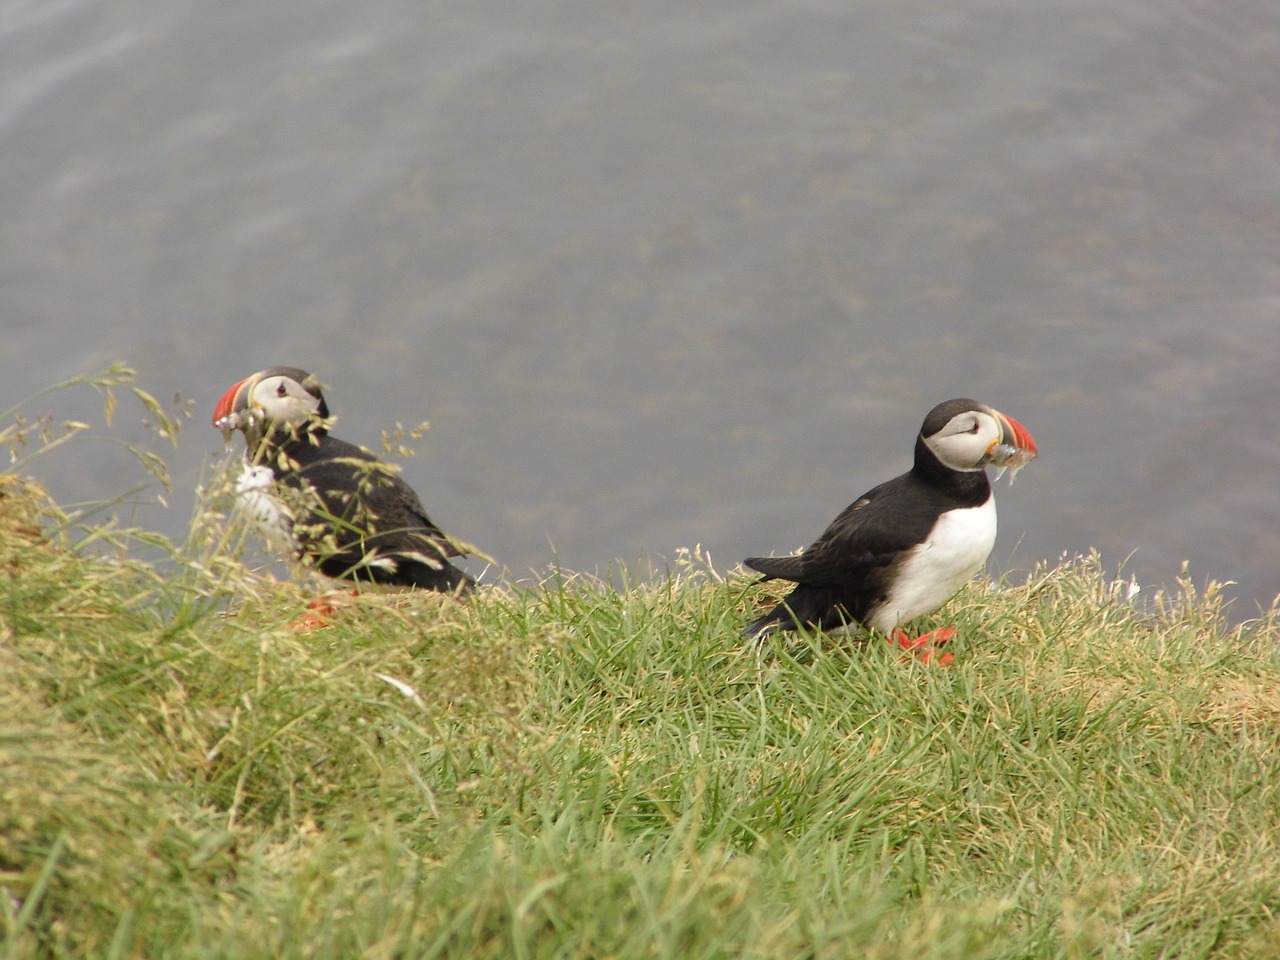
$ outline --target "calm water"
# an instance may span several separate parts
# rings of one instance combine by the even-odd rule
[[[1093,547],[1146,583],[1169,581],[1188,560],[1193,579],[1238,580],[1238,617],[1280,593],[1280,386],[1280,7],[1273,1],[1009,0],[1005,2],[526,2],[383,0],[265,5],[247,0],[9,0],[0,4],[0,242],[5,406],[60,379],[126,359],[151,393],[194,398],[198,412],[169,458],[178,484],[169,507],[139,506],[133,520],[177,536],[188,523],[192,488],[223,449],[207,415],[226,386],[263,366],[290,362],[321,374],[343,437],[373,446],[394,423],[433,422],[406,472],[441,525],[488,550],[518,577],[558,561],[568,570],[672,555],[700,543],[722,568],[747,555],[803,546],[856,494],[906,467],[922,414],[942,398],[974,395],[1024,421],[1043,453],[1011,489],[1000,483],[1001,532],[992,567],[1010,571]],[[125,490],[139,473],[108,443],[78,443],[35,469],[63,500],[98,499]],[[129,407],[111,433],[129,441],[146,436]],[[60,397],[59,415],[101,414]]]

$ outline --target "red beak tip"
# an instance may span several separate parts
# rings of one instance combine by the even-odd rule
[[[215,426],[226,417],[235,411],[239,392],[247,381],[243,380],[238,382],[226,391],[215,406],[212,418],[212,422]]]
[[[1038,455],[1038,449],[1035,440],[1025,428],[1020,429],[1019,445],[1025,449],[1033,455]]]
[[[1038,448],[1031,434],[1019,421],[1006,415],[1005,418],[1008,422],[1012,430],[1014,443],[1018,448],[1031,454],[1033,458],[1038,455]]]

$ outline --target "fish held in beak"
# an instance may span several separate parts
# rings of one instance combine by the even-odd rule
[[[1028,430],[1016,420],[998,411],[994,411],[1002,429],[1002,438],[989,449],[988,454],[989,463],[996,467],[995,479],[999,479],[1008,469],[1011,485],[1019,470],[1038,457],[1038,450],[1034,440]]]

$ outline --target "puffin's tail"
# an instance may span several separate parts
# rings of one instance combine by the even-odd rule
[[[790,612],[783,603],[779,603],[765,615],[749,623],[743,630],[742,635],[745,640],[761,641],[771,634],[785,628],[787,622],[792,620]]]
[[[791,629],[795,626],[795,617],[785,600],[776,604],[769,612],[753,621],[744,628],[742,635],[744,639],[761,641],[769,635],[780,630]],[[756,584],[775,579],[794,579],[794,573],[787,561],[795,561],[795,557],[774,558],[752,557],[744,560],[743,565],[762,574],[757,580]]]
[[[761,639],[775,632],[808,629],[825,630],[848,626],[854,619],[839,604],[838,596],[831,588],[802,583],[797,585],[767,613],[753,621],[744,629],[743,636],[748,639]],[[767,574],[763,579],[771,579]]]
[[[460,598],[465,597],[471,593],[475,585],[474,579],[445,560],[439,568],[420,562],[402,564],[401,569],[405,578],[410,586],[456,595]]]

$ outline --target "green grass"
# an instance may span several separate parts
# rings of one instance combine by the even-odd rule
[[[535,586],[483,588],[468,606],[429,596],[363,598],[340,611],[331,628],[303,635],[290,628],[309,595],[244,570],[200,517],[200,540],[162,567],[132,559],[120,532],[100,531],[74,550],[66,519],[35,487],[10,476],[0,488],[0,957],[702,958],[1275,957],[1280,949],[1280,674],[1275,617],[1230,629],[1215,591],[1184,590],[1141,611],[1122,601],[1092,558],[1074,561],[1000,590],[979,580],[923,625],[957,624],[954,667],[902,662],[888,644],[827,637],[773,638],[757,649],[738,638],[763,589],[687,557],[668,578],[614,586],[565,575]]]

